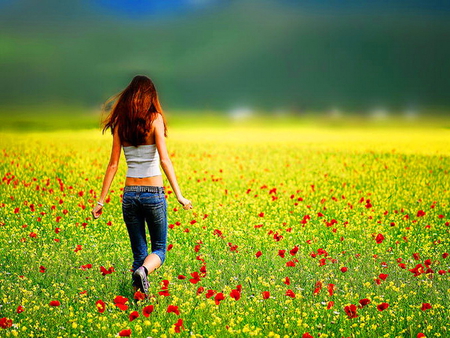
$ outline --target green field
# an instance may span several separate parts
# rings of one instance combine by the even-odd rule
[[[230,336],[293,337],[447,337],[450,317],[450,207],[450,129],[436,127],[354,125],[350,127],[314,124],[275,123],[239,125],[225,122],[222,129],[210,123],[184,125],[179,123],[169,130],[168,147],[184,195],[193,202],[194,210],[180,209],[169,188],[169,250],[165,264],[150,277],[150,298],[136,300],[131,290],[130,270],[132,257],[120,204],[126,166],[123,156],[102,217],[95,221],[89,214],[99,195],[111,145],[111,135],[101,135],[100,130],[48,131],[4,131],[0,133],[0,253],[0,337],[112,337],[131,333],[131,337],[225,337]],[[111,273],[102,273],[101,266]]]

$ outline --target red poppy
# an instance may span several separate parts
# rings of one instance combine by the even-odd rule
[[[139,313],[136,311],[132,311],[134,312],[131,312],[129,316],[129,320],[132,321],[137,318],[139,317]]]
[[[270,296],[270,292],[268,291],[263,291],[262,293],[263,299],[268,299]]]
[[[180,333],[182,328],[183,329],[184,329],[183,325],[183,321],[181,318],[179,319],[178,320],[174,325],[176,327],[174,328],[176,333]]]
[[[278,242],[279,241],[283,239],[283,236],[277,233],[276,232],[273,236],[273,239]]]
[[[431,304],[427,303],[422,303],[422,304],[421,310],[423,311],[427,311],[425,310],[430,309],[432,308]]]
[[[103,313],[105,311],[106,307],[105,303],[101,300],[98,300],[96,303],[96,305],[98,312]]]
[[[146,297],[147,297],[145,293],[143,293],[138,290],[134,293],[134,299],[139,300],[137,301],[142,300],[146,299]]]
[[[233,289],[230,293],[230,297],[236,300],[236,301],[240,299],[241,295],[240,291],[236,289]]]
[[[288,261],[286,264],[287,267],[295,267],[295,262],[293,261]]]
[[[411,269],[407,269],[411,272],[415,274],[413,275],[417,277],[423,273],[425,273],[424,269],[422,265],[423,264],[417,264],[416,267],[415,267]]]
[[[417,336],[417,338],[422,338],[426,337],[425,334],[421,333],[418,333]]]
[[[388,276],[388,274],[380,274],[379,277],[380,279],[385,280],[386,280],[386,279]]]
[[[206,298],[209,298],[213,296],[216,292],[215,290],[209,289],[206,294]]]
[[[167,313],[175,313],[176,315],[180,315],[180,313],[178,307],[178,306],[173,305],[169,305],[168,304]]]
[[[17,307],[16,313],[17,312],[18,313],[22,313],[24,311],[24,307],[20,305]]]
[[[263,254],[261,253],[263,252],[259,251],[255,254],[256,258],[258,258]]]
[[[418,253],[413,253],[413,258],[416,260],[420,260],[420,257]]]
[[[298,251],[299,250],[298,246],[295,246],[294,248],[290,250],[290,254],[293,255],[295,255]]]
[[[285,255],[286,250],[280,250],[279,249],[278,254],[282,259],[283,257],[284,259]]]
[[[442,256],[444,259],[448,257],[450,255],[446,252],[442,254]]]
[[[119,335],[121,337],[127,337],[131,336],[131,329],[126,329],[121,331],[120,330]]]
[[[327,309],[329,309],[333,307],[334,305],[334,301],[329,301],[327,305]]]
[[[351,306],[345,306],[344,309],[349,319],[358,317],[357,313],[357,309],[355,305],[353,304],[349,305]]]
[[[164,290],[157,292],[160,294],[158,295],[165,296],[170,296],[170,292],[169,294],[168,290]]]
[[[154,306],[153,305],[149,305],[145,307],[144,307],[142,311],[144,316],[147,317],[149,317],[152,312],[153,312],[154,308]]]
[[[366,298],[359,300],[359,302],[361,305],[361,307],[363,307],[369,304],[370,303],[372,302],[368,299]]]
[[[196,284],[201,280],[199,275],[197,271],[196,271],[190,274],[192,275],[190,276],[194,277],[190,279],[190,282],[194,284]]]
[[[213,235],[215,235],[219,237],[224,238],[223,234],[219,229],[215,229],[213,232]]]
[[[203,285],[202,287],[201,285],[197,290],[197,295],[201,294],[202,292],[203,294],[204,289]]]
[[[290,285],[291,281],[290,283],[290,278],[289,277],[285,277],[283,281],[284,284],[289,285]]]
[[[347,273],[348,269],[347,267],[343,267],[339,270],[341,270],[341,272],[345,273],[346,271]]]
[[[285,295],[292,298],[295,298],[295,293],[290,289],[288,290],[287,290]]]
[[[313,294],[317,294],[321,291],[322,287],[322,283],[321,281],[317,281],[315,285],[315,289],[313,293]]]
[[[128,298],[124,297],[119,295],[114,298],[115,307],[116,306],[120,309],[124,311],[128,309],[128,306],[124,303],[128,302]]]
[[[330,296],[332,296],[334,291],[334,286],[336,285],[332,284],[328,284],[328,291]]]
[[[375,239],[378,244],[382,243],[385,238],[382,234],[378,234]]]
[[[55,306],[59,306],[61,305],[59,301],[57,300],[52,300],[54,301],[50,301],[49,305],[52,306],[57,307]]]
[[[103,276],[108,275],[106,274],[111,274],[112,272],[116,272],[115,271],[114,267],[110,267],[109,269],[104,268],[106,267],[100,266],[100,270]]]
[[[229,242],[228,245],[230,247],[230,251],[233,251],[238,252],[237,248],[239,247],[237,245],[233,245],[233,244]]]
[[[119,295],[114,298],[114,302],[117,304],[125,304],[128,300],[129,299],[120,295]]]
[[[178,277],[177,278],[181,280],[183,280],[187,277],[183,275],[178,275]]]
[[[417,213],[417,217],[421,217],[425,216],[426,213],[422,210],[419,210]]]
[[[4,329],[11,327],[13,322],[11,321],[13,320],[5,317],[1,318],[0,319],[0,327]]]
[[[41,265],[40,267],[40,271],[41,273],[45,273],[46,272],[46,268],[45,267]]]
[[[215,301],[216,305],[218,305],[221,303],[219,302],[225,299],[225,295],[224,297],[223,293],[217,293],[215,297]]]
[[[380,311],[382,311],[388,308],[389,306],[389,304],[387,303],[382,303],[378,305],[377,304],[377,309]]]
[[[313,336],[308,333],[310,332],[307,332],[303,334],[302,337],[303,338],[313,338]]]

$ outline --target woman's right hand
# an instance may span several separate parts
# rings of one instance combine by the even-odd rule
[[[104,207],[98,204],[93,208],[93,210],[91,212],[94,218],[95,219],[99,218],[102,213],[102,209]]]
[[[193,208],[192,205],[191,201],[190,201],[187,199],[183,197],[179,197],[181,198],[178,198],[178,202],[183,206],[183,209],[188,210]]]

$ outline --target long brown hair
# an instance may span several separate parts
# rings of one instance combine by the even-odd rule
[[[107,112],[108,106],[112,106],[110,111],[103,123],[103,133],[110,127],[112,134],[117,127],[121,142],[128,142],[135,146],[145,143],[146,137],[150,130],[152,122],[157,118],[158,114],[162,116],[164,123],[164,135],[167,136],[167,131],[166,122],[158,97],[156,89],[150,78],[142,75],[137,75],[123,91],[109,99],[104,105],[103,110]]]

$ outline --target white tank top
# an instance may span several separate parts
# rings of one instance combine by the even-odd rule
[[[159,166],[160,160],[158,151],[155,144],[150,145],[128,146],[123,146],[123,148],[126,160],[128,166],[127,177],[133,177],[140,178],[156,176],[161,175],[160,167]]]

